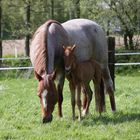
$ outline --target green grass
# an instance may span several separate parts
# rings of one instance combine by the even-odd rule
[[[103,113],[101,117],[94,111],[94,99],[92,102],[90,108],[90,114],[86,117],[80,122],[77,121],[73,122],[72,119],[69,88],[67,82],[65,83],[64,92],[63,113],[64,115],[62,119],[57,117],[57,105],[53,114],[54,118],[52,123],[44,124],[41,123],[41,113],[39,100],[36,95],[37,87],[37,81],[34,79],[21,79],[1,80],[0,83],[0,140],[139,140],[140,138],[140,76],[121,76],[117,75],[116,78],[116,92],[115,92],[117,108],[117,112],[114,114],[112,114],[109,103],[108,96],[106,98],[107,108],[107,112]]]

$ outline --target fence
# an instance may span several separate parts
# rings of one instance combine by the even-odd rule
[[[113,80],[114,86],[115,84],[115,66],[119,66],[134,65],[140,65],[140,62],[133,63],[135,62],[127,63],[115,63],[115,56],[119,56],[128,55],[128,56],[135,55],[140,55],[140,52],[136,52],[132,53],[131,52],[123,53],[115,53],[115,38],[113,37],[108,37],[108,56],[109,68],[112,80]],[[1,66],[0,71],[13,70],[32,70],[33,68],[32,66],[28,66],[24,67],[23,66],[19,67],[4,67],[2,68]],[[27,57],[25,58],[0,58],[0,62],[1,60],[2,62],[8,60],[14,61],[17,60],[28,60],[31,58]]]
[[[119,66],[134,65],[140,65],[140,62],[132,63],[115,63],[115,56],[126,55],[130,55],[128,56],[133,55],[140,55],[140,52],[130,53],[115,53],[115,37],[108,37],[108,59],[109,65],[108,63],[109,67],[109,68],[112,80],[113,80],[114,87],[115,89],[115,66]]]

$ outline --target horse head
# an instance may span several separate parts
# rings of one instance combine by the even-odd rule
[[[54,80],[56,76],[56,72],[54,72],[51,74],[49,74],[41,76],[35,71],[35,75],[39,82],[38,85],[38,90],[37,94],[40,99],[42,114],[42,122],[44,123],[51,122],[53,118],[52,112],[53,112],[55,105],[56,104],[58,100],[58,96],[56,88],[54,81]]]
[[[75,58],[74,53],[73,53],[76,47],[75,43],[73,46],[66,46],[68,47],[63,46],[64,52],[64,58],[65,68],[66,74],[69,74],[74,63]]]

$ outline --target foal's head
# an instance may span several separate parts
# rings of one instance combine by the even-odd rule
[[[75,61],[74,50],[76,47],[76,45],[72,45],[74,46],[70,46],[64,47],[63,45],[64,51],[64,60],[65,66],[65,70],[68,74],[70,72],[74,62]]]
[[[43,123],[51,122],[53,118],[52,113],[54,109],[56,102],[57,104],[58,97],[56,87],[54,81],[56,75],[54,71],[52,74],[46,74],[48,75],[41,76],[35,72],[35,75],[39,82],[38,85],[38,91],[37,95],[39,96],[41,105],[42,115],[42,119]]]

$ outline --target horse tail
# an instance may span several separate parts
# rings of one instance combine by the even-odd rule
[[[48,71],[47,67],[48,68],[47,64],[49,63],[47,63],[48,57],[48,52],[47,47],[48,49],[47,44],[48,44],[47,41],[47,37],[49,26],[53,23],[55,23],[61,26],[61,25],[58,21],[54,20],[49,20],[44,24],[45,28],[45,31],[43,37],[43,42],[46,54],[46,74]]]
[[[48,64],[48,55],[47,42],[47,38],[49,26],[53,23],[55,23],[61,26],[63,26],[57,21],[53,20],[49,20],[46,22],[37,29],[33,36],[32,41],[32,43],[35,39],[36,41],[36,36],[39,41],[39,46],[37,48],[36,54],[34,62],[35,62],[34,64],[34,68],[35,72],[42,76],[43,74],[47,74],[48,68],[47,70]]]

